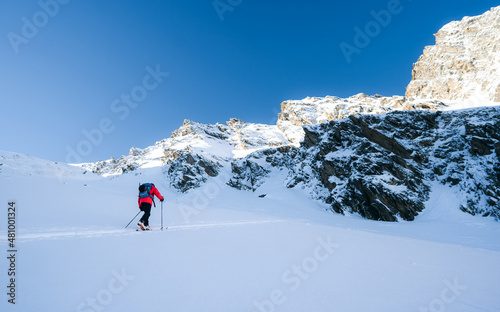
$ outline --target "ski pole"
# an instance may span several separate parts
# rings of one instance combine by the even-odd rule
[[[125,228],[127,228],[134,219],[138,216],[141,211],[139,211],[131,221],[127,224]]]
[[[161,231],[163,231],[163,199],[161,202]]]

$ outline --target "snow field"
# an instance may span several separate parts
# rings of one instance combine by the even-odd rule
[[[391,223],[369,221],[354,215],[336,215],[326,210],[327,206],[311,200],[305,190],[282,187],[283,177],[273,176],[254,193],[238,191],[215,182],[183,195],[173,191],[162,180],[161,167],[140,169],[137,173],[105,178],[83,173],[77,168],[63,166],[60,171],[41,170],[48,164],[35,159],[3,159],[0,202],[16,199],[18,203],[18,303],[14,306],[7,303],[7,297],[0,301],[1,311],[192,311],[247,311],[251,312],[294,311],[498,311],[500,306],[500,291],[497,286],[500,280],[500,229],[496,221],[462,213],[457,206],[459,194],[452,188],[435,185],[426,209],[415,221]],[[164,203],[165,231],[136,232],[132,222],[130,230],[123,228],[138,211],[136,200],[138,182],[154,182],[166,199]],[[6,213],[0,213],[0,248],[7,250]],[[160,227],[160,206],[152,210],[151,225],[156,228]],[[6,276],[7,258],[2,256],[0,265]],[[31,170],[23,170],[27,162]]]

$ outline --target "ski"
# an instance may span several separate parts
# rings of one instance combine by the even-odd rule
[[[143,230],[139,228],[137,228],[136,231],[141,232],[146,232],[155,230],[156,231],[162,231],[162,229],[158,228],[152,228],[149,230]],[[168,227],[164,227],[163,230],[169,229],[168,228]]]

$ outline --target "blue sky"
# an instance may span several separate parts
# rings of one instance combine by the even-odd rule
[[[300,1],[222,0],[122,1],[74,0],[6,1],[0,2],[0,32],[2,36],[0,51],[0,149],[28,154],[56,161],[97,161],[126,154],[132,146],[143,148],[169,136],[186,119],[204,123],[223,123],[233,117],[249,122],[274,123],[282,100],[331,95],[347,97],[360,92],[387,95],[403,95],[411,77],[412,64],[417,61],[425,46],[434,44],[434,34],[446,23],[467,16],[478,15],[497,5],[498,1],[475,1],[465,0],[443,1],[417,0]],[[355,41],[356,27],[364,32],[371,25],[369,41]],[[341,48],[342,42],[358,49],[347,58]]]

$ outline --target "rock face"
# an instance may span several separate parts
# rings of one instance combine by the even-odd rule
[[[300,184],[313,190],[314,196],[330,204],[333,210],[339,213],[356,212],[369,219],[395,221],[399,218],[412,221],[424,209],[433,181],[456,187],[464,199],[460,209],[473,214],[500,218],[500,108],[486,108],[452,112],[392,112],[385,115],[366,115],[305,127],[306,136],[301,148],[297,152],[293,162],[283,163],[290,171],[288,185],[294,187]]]
[[[329,96],[323,98],[319,97],[309,97],[303,100],[297,101],[286,101],[281,104],[281,112],[278,116],[277,126],[285,135],[290,142],[297,144],[304,139],[304,132],[301,126],[312,124],[316,124],[345,118],[351,115],[368,114],[376,114],[385,113],[397,110],[438,110],[447,107],[444,103],[435,100],[415,102],[406,101],[402,96],[385,97],[378,95],[372,96],[361,93],[345,99],[337,97]]]
[[[290,188],[302,188],[310,191],[311,197],[328,203],[333,211],[339,213],[357,213],[369,219],[385,221],[412,220],[424,209],[433,185],[437,182],[455,188],[457,198],[449,199],[461,201],[460,208],[465,212],[500,219],[500,107],[490,107],[447,112],[435,111],[397,111],[384,114],[351,116],[341,120],[312,125],[304,126],[305,137],[300,146],[285,146],[260,150],[231,163],[232,175],[228,184],[236,189],[255,191],[268,177],[283,171],[288,172],[284,184]]]
[[[436,45],[426,47],[423,54],[415,64],[412,74],[412,80],[407,88],[406,97],[410,100],[432,99],[447,100],[464,100],[500,102],[500,7],[496,7],[480,16],[466,17],[461,21],[455,21],[445,25],[436,35]]]
[[[201,155],[187,152],[189,153],[183,153],[173,160],[167,163],[167,165],[163,167],[163,172],[170,182],[171,186],[183,192],[199,187],[201,184],[206,182],[209,177],[217,177],[222,166],[219,162],[210,161]]]

